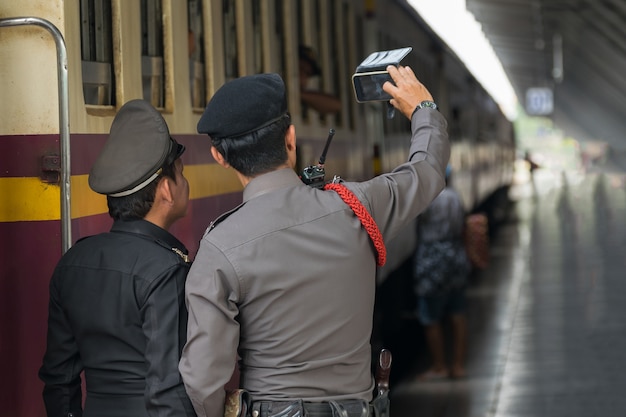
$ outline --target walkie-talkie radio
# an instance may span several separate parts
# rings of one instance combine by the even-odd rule
[[[309,166],[303,169],[301,177],[302,181],[306,184],[319,189],[323,188],[325,184],[325,170],[324,165],[327,152],[331,141],[335,133],[335,130],[331,128],[329,131],[329,135],[321,156],[317,165]]]

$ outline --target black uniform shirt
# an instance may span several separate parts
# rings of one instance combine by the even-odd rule
[[[39,375],[45,384],[44,399],[49,417],[65,417],[71,412],[75,416],[81,416],[81,371],[85,371],[86,391],[85,416],[194,416],[193,409],[185,393],[178,370],[179,355],[185,342],[187,315],[184,300],[184,284],[190,265],[182,257],[187,251],[180,241],[163,229],[147,221],[115,222],[110,232],[82,239],[64,255],[58,264],[51,280],[47,348]]]

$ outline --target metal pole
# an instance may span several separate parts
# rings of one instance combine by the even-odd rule
[[[18,17],[12,18],[0,19],[0,27],[32,25],[43,27],[50,32],[56,44],[58,81],[59,130],[60,138],[61,168],[61,220],[62,250],[64,254],[70,248],[72,243],[71,224],[71,190],[70,186],[71,170],[71,163],[69,119],[69,93],[67,53],[63,36],[56,26],[46,20],[35,17]]]

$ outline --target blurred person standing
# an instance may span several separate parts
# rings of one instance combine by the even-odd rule
[[[165,121],[159,112],[144,100],[132,100],[121,107],[113,122],[108,138],[89,174],[89,185],[95,192],[106,195],[109,212],[114,221],[110,232],[81,239],[65,253],[55,268],[50,284],[47,347],[39,375],[44,384],[43,397],[48,417],[184,417],[195,416],[178,371],[180,355],[186,339],[187,313],[184,302],[184,284],[190,265],[186,247],[168,231],[172,224],[186,215],[189,193],[188,183],[183,174],[183,164],[180,158],[185,149],[171,137]],[[81,380],[83,370],[86,384],[86,398],[83,412]]]
[[[433,201],[426,211],[417,218],[417,246],[414,262],[414,285],[417,297],[416,315],[424,327],[427,342],[432,361],[431,367],[417,378],[424,379],[443,378],[447,377],[458,378],[465,376],[465,357],[467,342],[466,303],[465,290],[471,270],[464,243],[465,211],[459,194],[451,187],[451,166],[446,169],[446,187]],[[449,366],[446,360],[446,350],[443,327],[444,320],[449,317],[452,325],[452,359]]]

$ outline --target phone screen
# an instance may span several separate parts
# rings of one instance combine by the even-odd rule
[[[380,101],[386,101],[391,99],[392,97],[382,89],[383,85],[386,81],[392,81],[391,77],[387,71],[378,71],[374,72],[358,73],[353,75],[353,84],[357,102]]]

